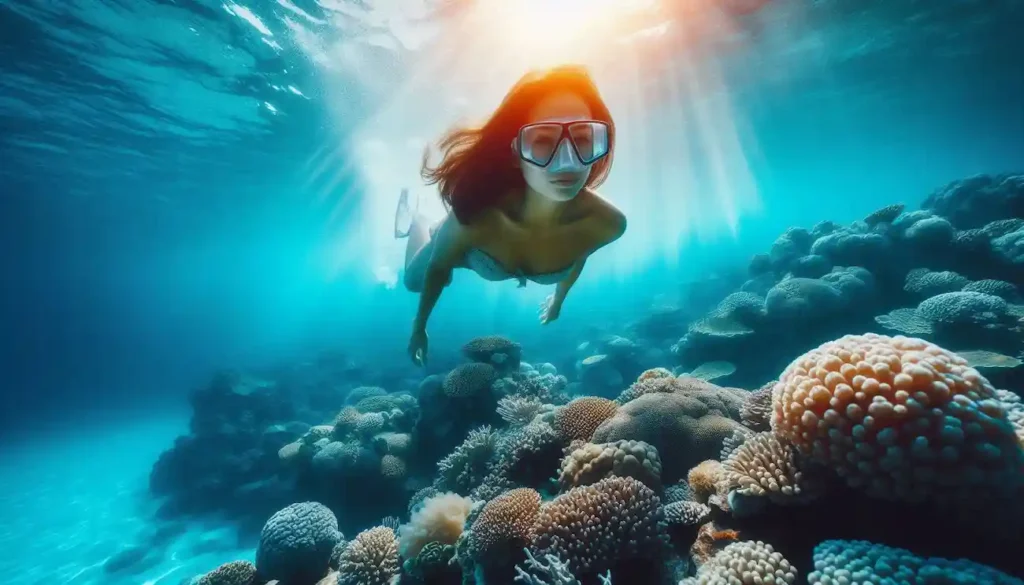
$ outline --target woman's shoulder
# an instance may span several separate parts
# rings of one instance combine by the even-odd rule
[[[616,239],[624,233],[627,223],[625,214],[612,203],[592,189],[584,189],[586,196],[583,201],[585,217],[588,225],[592,226],[595,232],[612,240]]]

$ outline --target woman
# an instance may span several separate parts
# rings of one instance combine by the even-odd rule
[[[437,184],[449,215],[433,228],[415,215],[407,233],[397,231],[398,216],[408,213],[407,192],[403,192],[396,215],[396,237],[408,237],[404,283],[408,289],[421,295],[407,350],[417,365],[425,364],[428,342],[426,323],[454,268],[468,268],[487,280],[517,279],[522,287],[529,280],[542,284],[558,284],[554,293],[542,304],[540,318],[543,324],[557,320],[564,301],[591,254],[622,236],[627,224],[622,213],[593,190],[605,180],[611,168],[615,134],[612,118],[589,74],[582,68],[564,66],[524,76],[510,91],[483,127],[453,129],[441,139],[442,161],[435,167],[429,167],[424,159],[422,174],[428,184]]]

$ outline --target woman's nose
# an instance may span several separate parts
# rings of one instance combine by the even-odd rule
[[[564,138],[559,145],[557,150],[549,167],[550,172],[562,172],[578,170],[580,166],[579,162],[573,151],[568,138]]]

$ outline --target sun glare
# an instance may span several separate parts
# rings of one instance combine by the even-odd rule
[[[333,185],[351,176],[337,206],[339,219],[356,212],[360,220],[348,223],[331,250],[335,267],[372,267],[375,280],[392,287],[404,261],[404,240],[396,241],[392,233],[398,193],[407,188],[423,217],[438,221],[446,212],[434,187],[425,185],[418,173],[424,149],[454,125],[479,122],[492,112],[512,84],[526,71],[562,63],[582,64],[590,69],[617,122],[615,170],[601,191],[629,216],[631,229],[624,240],[602,253],[604,269],[595,264],[587,271],[626,274],[654,261],[670,266],[680,262],[680,247],[692,239],[735,233],[738,217],[760,204],[748,162],[744,120],[736,116],[720,57],[723,52],[743,49],[732,40],[738,31],[730,15],[714,7],[716,0],[473,0],[438,24],[436,36],[421,49],[403,54],[398,75],[384,91],[375,92],[373,105],[347,133],[343,149],[344,165],[316,164],[317,174]],[[351,85],[340,86],[336,104],[345,104]],[[389,67],[368,64],[374,71],[389,73]],[[352,115],[339,109],[338,119],[351,121]]]
[[[475,30],[503,47],[508,54],[525,65],[533,67],[545,66],[570,60],[581,61],[594,52],[606,47],[610,42],[631,32],[629,28],[635,16],[657,10],[659,3],[654,0],[483,0],[476,4],[472,20]]]

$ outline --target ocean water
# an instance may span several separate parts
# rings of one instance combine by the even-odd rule
[[[880,290],[900,292],[847,330],[839,317],[788,327],[798,340],[757,337],[752,349],[693,348],[680,341],[723,298],[751,280],[751,257],[773,250],[784,231],[828,221],[847,226],[892,203],[914,211],[952,181],[1024,172],[1024,2],[1017,0],[897,0],[869,5],[851,0],[767,0],[746,14],[731,0],[544,2],[408,0],[137,0],[0,0],[0,491],[0,568],[13,583],[179,583],[231,560],[254,560],[259,529],[272,512],[306,491],[273,467],[286,432],[273,425],[330,423],[351,387],[375,386],[416,395],[426,374],[444,376],[466,358],[459,349],[472,338],[500,334],[521,344],[524,362],[549,364],[585,395],[594,374],[583,358],[614,353],[609,336],[629,336],[636,355],[602,388],[611,399],[649,366],[692,372],[702,363],[732,362],[737,371],[717,382],[750,390],[778,376],[789,361],[839,333],[863,334],[883,314],[921,302],[901,292],[908,268],[958,272],[971,281],[994,279],[1022,287],[1019,258],[994,263],[918,255],[890,273],[881,261],[870,267]],[[581,62],[589,66],[620,128],[615,167],[601,192],[630,219],[625,236],[590,260],[556,323],[539,326],[536,309],[550,289],[484,281],[459,271],[430,320],[431,363],[425,372],[411,365],[404,352],[417,299],[400,286],[404,242],[391,238],[397,193],[408,187],[427,216],[439,217],[444,207],[418,177],[420,154],[446,127],[487,114],[522,71],[560,62]],[[409,480],[374,493],[364,514],[330,501],[347,538],[392,513],[406,523],[408,496],[430,481],[435,461],[408,461]],[[995,219],[1024,218],[1022,192],[1005,188],[965,187],[992,216],[972,226],[967,204],[938,211],[961,234]],[[987,336],[959,331],[920,335],[954,351],[996,351],[1009,361],[1021,356],[1021,332]],[[205,466],[185,457],[164,467],[174,479],[162,493],[150,484],[154,464],[182,436],[204,437],[199,447],[224,453]],[[246,371],[253,379],[232,382],[230,396],[257,396],[241,406],[219,394],[217,371]],[[981,369],[998,388],[1021,394],[1019,370]],[[918,554],[958,554],[931,541]],[[997,565],[998,556],[971,553],[971,559]],[[255,379],[282,390],[267,398]],[[905,534],[891,545],[914,544]]]

